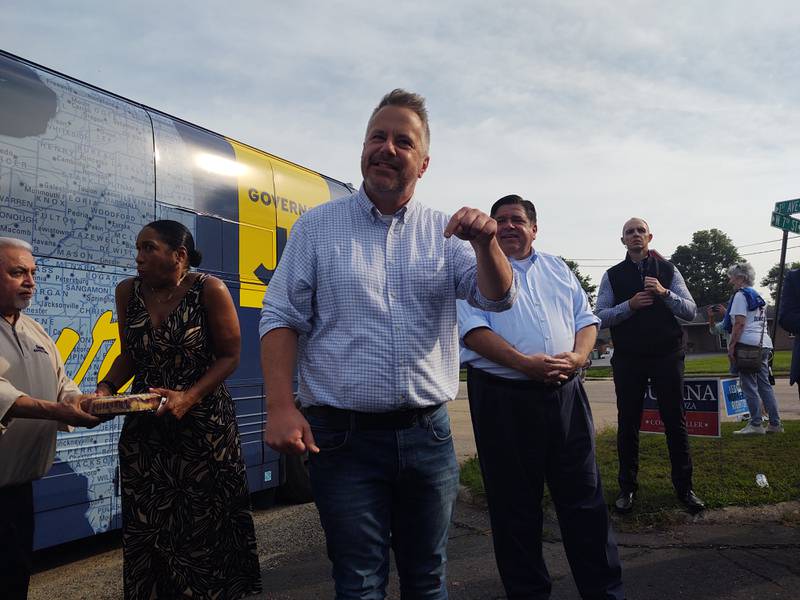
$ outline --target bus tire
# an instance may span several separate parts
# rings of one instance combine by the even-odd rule
[[[308,456],[306,452],[302,454],[291,454],[283,456],[283,462],[286,476],[284,482],[278,489],[277,493],[279,501],[290,504],[299,504],[308,503],[313,501],[313,496],[308,469]]]

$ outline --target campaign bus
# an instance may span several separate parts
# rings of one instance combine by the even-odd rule
[[[272,490],[284,481],[303,488],[303,461],[283,458],[262,442],[265,424],[264,391],[259,362],[258,322],[264,293],[298,216],[315,206],[351,192],[350,186],[255,148],[61,74],[0,50],[0,235],[23,239],[32,244],[38,267],[36,296],[26,313],[38,321],[55,340],[69,374],[84,392],[92,392],[121,350],[113,292],[118,281],[135,274],[135,238],[142,227],[155,219],[175,219],[190,228],[204,259],[200,269],[224,280],[236,305],[242,333],[241,364],[226,383],[234,399],[250,491]],[[59,433],[55,463],[44,478],[34,483],[37,549],[121,527],[117,443],[123,420],[118,417],[93,429]]]

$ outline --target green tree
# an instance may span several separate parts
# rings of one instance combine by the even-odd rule
[[[691,244],[678,246],[670,259],[681,273],[693,298],[698,306],[726,302],[732,291],[728,281],[727,270],[730,266],[741,260],[741,256],[728,235],[718,229],[711,229],[694,232]]]
[[[770,290],[773,306],[777,301],[777,286],[780,269],[780,263],[776,263],[761,280],[761,285],[766,287]],[[796,269],[800,268],[800,262],[795,261],[789,264],[786,264],[784,275],[791,269]]]
[[[578,263],[572,260],[560,257],[573,272],[580,283],[588,298],[590,305],[593,309],[595,301],[597,286],[591,282],[590,276],[584,275],[580,272]]]

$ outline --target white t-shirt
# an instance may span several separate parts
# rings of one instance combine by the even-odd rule
[[[735,315],[745,315],[745,327],[739,341],[742,343],[757,346],[761,339],[762,327],[764,327],[764,319],[766,318],[765,307],[750,311],[747,310],[747,300],[744,293],[737,292],[734,297],[730,312],[732,321],[735,321]],[[771,339],[767,330],[765,328],[762,347],[771,348],[773,347]]]

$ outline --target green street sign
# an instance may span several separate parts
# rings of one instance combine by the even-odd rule
[[[800,234],[800,220],[794,218],[785,214],[781,214],[777,212],[772,212],[771,224],[772,226],[783,230],[792,232],[796,234]],[[794,200],[788,202],[795,202]]]
[[[775,203],[774,213],[781,215],[791,215],[800,212],[800,199],[792,199],[794,200],[789,200]]]

